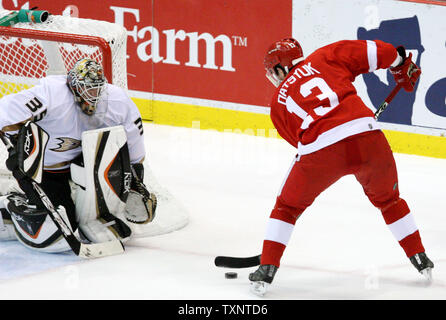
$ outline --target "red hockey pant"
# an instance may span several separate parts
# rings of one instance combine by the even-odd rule
[[[282,255],[297,219],[319,194],[345,175],[353,174],[362,186],[366,195],[373,205],[380,209],[386,223],[391,229],[407,256],[424,251],[419,234],[406,203],[399,195],[397,172],[393,155],[389,145],[382,131],[371,131],[350,137],[313,153],[296,158],[285,180],[269,219],[269,224],[263,247],[261,263],[279,266]]]

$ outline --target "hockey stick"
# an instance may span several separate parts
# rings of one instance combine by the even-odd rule
[[[231,268],[247,268],[256,266],[260,265],[260,261],[261,255],[256,255],[258,256],[246,257],[238,257],[218,256],[216,257],[214,262],[216,267]]]
[[[72,250],[77,256],[84,258],[95,258],[124,253],[124,247],[120,240],[109,241],[102,243],[83,243],[78,239],[57,210],[56,210],[48,197],[41,187],[33,180],[30,178],[21,180],[21,185],[31,192],[35,193],[37,198],[45,208],[53,221],[62,234],[65,239]],[[0,130],[0,138],[5,145],[8,151],[12,150],[13,146],[7,137]]]
[[[401,84],[396,85],[394,88],[387,97],[381,104],[378,108],[375,113],[375,119],[377,120],[382,112],[383,112],[394,98],[401,88],[402,87]]]

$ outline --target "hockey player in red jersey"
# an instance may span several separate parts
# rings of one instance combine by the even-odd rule
[[[295,39],[288,38],[274,43],[269,48],[264,61],[268,79],[278,88],[272,98],[270,116],[280,136],[297,148],[297,154],[283,183],[268,221],[259,268],[249,276],[253,291],[258,294],[264,294],[279,268],[282,255],[290,238],[297,219],[318,195],[343,176],[353,174],[361,185],[367,197],[376,208],[380,209],[385,222],[416,269],[430,280],[433,263],[427,258],[418,229],[406,201],[399,196],[397,171],[392,152],[384,135],[377,124],[373,113],[359,97],[352,83],[358,75],[389,67],[395,79],[406,91],[412,91],[421,71],[412,61],[403,47],[396,48],[391,44],[380,41],[351,40],[341,41],[322,47],[305,58],[300,45]]]

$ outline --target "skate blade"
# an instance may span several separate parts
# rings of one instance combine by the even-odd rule
[[[427,268],[420,271],[420,272],[423,276],[425,279],[425,283],[426,285],[430,285],[432,282],[432,268]]]
[[[256,282],[251,282],[251,284],[250,291],[256,295],[262,297],[264,296],[267,291],[269,284],[265,282],[261,281],[254,281]]]

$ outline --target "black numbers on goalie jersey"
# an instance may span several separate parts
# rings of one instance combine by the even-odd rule
[[[45,116],[47,111],[45,107],[44,109],[42,102],[36,97],[35,97],[27,103],[25,105],[33,114],[33,121],[37,122],[38,121],[39,121]],[[40,112],[37,111],[41,110],[40,111]]]
[[[33,121],[36,122],[42,120],[42,118],[46,115],[47,111],[48,110],[44,110],[38,114],[33,116]]]
[[[142,120],[143,119],[139,118],[138,119],[134,121],[134,123],[137,127],[139,129],[140,135],[143,135],[143,125]]]
[[[35,97],[27,103],[25,104],[31,112],[35,112],[43,106],[42,102],[36,97]]]

